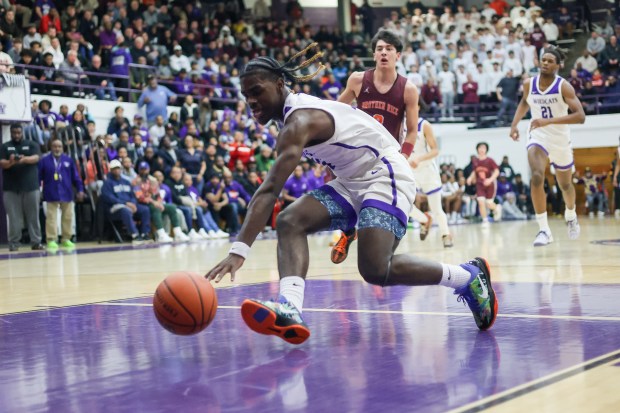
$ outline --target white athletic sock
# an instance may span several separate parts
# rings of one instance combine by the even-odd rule
[[[574,206],[572,210],[567,208],[565,210],[565,215],[564,213],[565,219],[565,221],[571,221],[576,219],[577,217],[576,210],[576,206]]]
[[[441,282],[440,280],[439,285],[450,287],[456,289],[460,288],[468,284],[471,277],[471,273],[465,269],[458,265],[442,264],[441,263],[443,272]]]
[[[424,223],[428,222],[428,217],[422,212],[414,205],[413,206],[410,212],[410,217],[417,221],[421,223]]]
[[[298,309],[300,313],[302,312],[304,296],[305,286],[305,281],[302,277],[296,276],[286,276],[280,280],[280,295],[285,298]]]
[[[543,212],[545,213],[537,214],[535,215],[537,223],[538,223],[540,231],[544,231],[548,233],[549,235],[551,232],[548,223],[547,216],[547,212]]]

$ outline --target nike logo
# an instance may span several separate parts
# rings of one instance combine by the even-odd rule
[[[292,285],[298,287],[302,286],[301,285],[293,283]]]
[[[486,283],[486,281],[479,275],[478,277],[480,282],[480,286],[482,290],[482,291],[479,295],[481,298],[486,299],[490,296],[489,295],[488,289]]]
[[[448,281],[452,280],[451,279],[451,272],[449,268]]]
[[[371,174],[373,175],[379,172],[379,170],[374,170],[376,171],[372,171]]]

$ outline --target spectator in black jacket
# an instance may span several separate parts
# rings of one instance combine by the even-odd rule
[[[110,81],[107,75],[108,71],[102,67],[102,61],[100,55],[94,55],[91,60],[91,64],[87,71],[95,73],[93,74],[89,74],[90,83],[94,86],[98,86],[93,92],[98,100],[104,100],[107,92],[109,96],[109,100],[117,101],[116,93],[113,82]]]

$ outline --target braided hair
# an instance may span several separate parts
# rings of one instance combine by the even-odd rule
[[[544,49],[543,55],[545,54],[549,54],[553,55],[556,59],[556,64],[561,65],[564,60],[565,56],[565,54],[563,50],[558,47],[551,45]]]
[[[282,78],[287,82],[306,82],[312,79],[326,67],[319,60],[319,67],[314,73],[306,75],[296,75],[295,72],[306,68],[316,61],[323,57],[323,51],[316,52],[313,56],[298,65],[294,65],[294,61],[298,58],[304,55],[310,50],[319,45],[315,42],[310,44],[305,48],[291,57],[289,60],[282,64],[270,57],[263,56],[252,59],[245,67],[240,76],[242,78],[258,71],[268,72],[272,75],[274,79]]]

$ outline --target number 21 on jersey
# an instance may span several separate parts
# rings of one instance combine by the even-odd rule
[[[541,106],[541,114],[542,118],[548,119],[549,118],[553,118],[553,113],[552,115],[551,107],[545,106]]]

